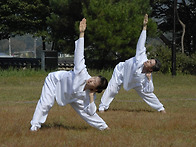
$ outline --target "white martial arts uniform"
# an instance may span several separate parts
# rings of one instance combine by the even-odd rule
[[[107,110],[108,109],[110,104],[120,89],[122,84],[124,88],[127,91],[131,89],[135,89],[137,91],[138,95],[142,97],[145,102],[153,108],[159,111],[161,111],[165,109],[156,96],[153,92],[154,88],[152,80],[148,80],[145,74],[146,73],[142,73],[143,67],[143,63],[148,60],[147,58],[145,45],[146,37],[146,30],[142,30],[140,37],[137,44],[136,53],[135,57],[129,59],[124,62],[119,62],[121,63],[117,64],[113,72],[112,78],[111,78],[105,91],[101,99],[101,102],[99,106],[99,111]],[[152,75],[151,78],[152,79]]]
[[[49,74],[46,78],[43,87],[40,99],[37,104],[34,114],[33,118],[31,122],[32,127],[36,127],[40,128],[41,127],[41,123],[45,122],[49,111],[53,105],[55,100],[60,106],[65,106],[66,104],[70,104],[77,113],[90,125],[100,130],[102,130],[108,127],[107,125],[102,118],[100,118],[96,112],[96,106],[94,102],[90,103],[89,90],[87,90],[83,91],[84,88],[87,80],[92,77],[88,74],[86,67],[84,57],[84,38],[79,38],[75,43],[74,67],[74,71],[60,71],[49,73]],[[95,94],[94,97],[95,99]]]

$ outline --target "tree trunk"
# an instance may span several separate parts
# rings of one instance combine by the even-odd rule
[[[42,35],[42,40],[43,50],[46,50],[45,39],[44,35],[43,37]]]
[[[182,52],[184,55],[184,42],[185,28],[186,27],[185,24],[180,20],[177,10],[176,13],[177,11],[177,15],[178,21],[179,21],[181,25],[183,30],[181,38],[181,42]]]
[[[55,46],[56,44],[53,40],[52,45],[52,49],[50,50],[55,50]]]

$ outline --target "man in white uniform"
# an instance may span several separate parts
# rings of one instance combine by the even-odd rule
[[[135,89],[137,91],[138,95],[142,97],[145,102],[153,108],[160,112],[165,113],[166,113],[165,109],[156,96],[153,92],[154,90],[151,73],[154,71],[158,71],[160,67],[160,63],[158,60],[154,59],[148,60],[147,58],[145,45],[146,37],[146,32],[148,20],[148,16],[147,13],[144,17],[143,25],[143,29],[137,44],[136,53],[135,57],[129,59],[124,62],[119,62],[121,63],[117,64],[113,72],[112,78],[111,78],[105,91],[101,99],[101,102],[99,106],[99,112],[103,112],[108,109],[110,104],[120,89],[122,84],[124,88],[127,91],[131,89]]]
[[[109,129],[107,125],[102,118],[100,118],[96,112],[96,106],[94,102],[96,92],[102,92],[107,86],[107,81],[104,77],[100,76],[91,77],[88,73],[86,67],[84,57],[84,32],[86,28],[86,20],[84,17],[80,23],[79,29],[80,33],[79,39],[75,43],[74,66],[74,71],[60,71],[49,73],[45,80],[42,91],[41,96],[37,104],[31,124],[32,125],[30,129],[32,131],[36,131],[41,128],[41,124],[45,122],[49,111],[52,107],[55,101],[61,106],[65,106],[66,104],[70,104],[77,113],[90,125],[100,130]]]

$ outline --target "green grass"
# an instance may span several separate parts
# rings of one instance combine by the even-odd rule
[[[40,96],[43,84],[48,72],[27,70],[15,71],[9,70],[0,72],[0,147],[8,146],[21,147],[48,146],[46,147],[67,146],[96,146],[100,147],[105,146],[120,147],[118,146],[143,147],[192,147],[196,146],[196,90],[196,76],[190,75],[178,75],[174,77],[170,75],[165,75],[158,73],[153,75],[155,89],[155,93],[159,99],[165,106],[167,111],[167,115],[162,115],[151,108],[138,96],[134,90],[126,91],[121,88],[119,93],[111,104],[110,108],[107,112],[102,114],[98,113],[106,122],[110,126],[111,130],[107,131],[99,131],[93,128],[83,121],[69,105],[62,107],[55,104],[49,113],[47,120],[40,131],[33,133],[29,131],[31,120],[38,100]],[[91,70],[88,72],[92,75],[102,75],[110,79],[113,70],[107,71],[99,71]],[[97,95],[96,103],[98,107],[102,93]]]
[[[1,93],[0,100],[5,102],[6,101],[24,101],[33,100],[38,98],[41,92],[41,88],[44,82],[44,78],[46,77],[48,73],[40,70],[41,71],[29,70],[19,70],[19,71],[9,69],[11,70],[4,70],[0,71],[0,89]]]

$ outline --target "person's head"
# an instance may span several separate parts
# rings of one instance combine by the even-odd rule
[[[95,92],[100,93],[105,89],[107,88],[108,82],[106,78],[101,76],[95,76],[91,77],[91,78],[87,80],[86,85],[85,87],[90,90]]]
[[[161,66],[161,62],[157,59],[149,59],[151,60],[147,60],[147,61],[143,63],[145,68],[146,72],[153,72],[154,71],[155,72],[160,70]]]

